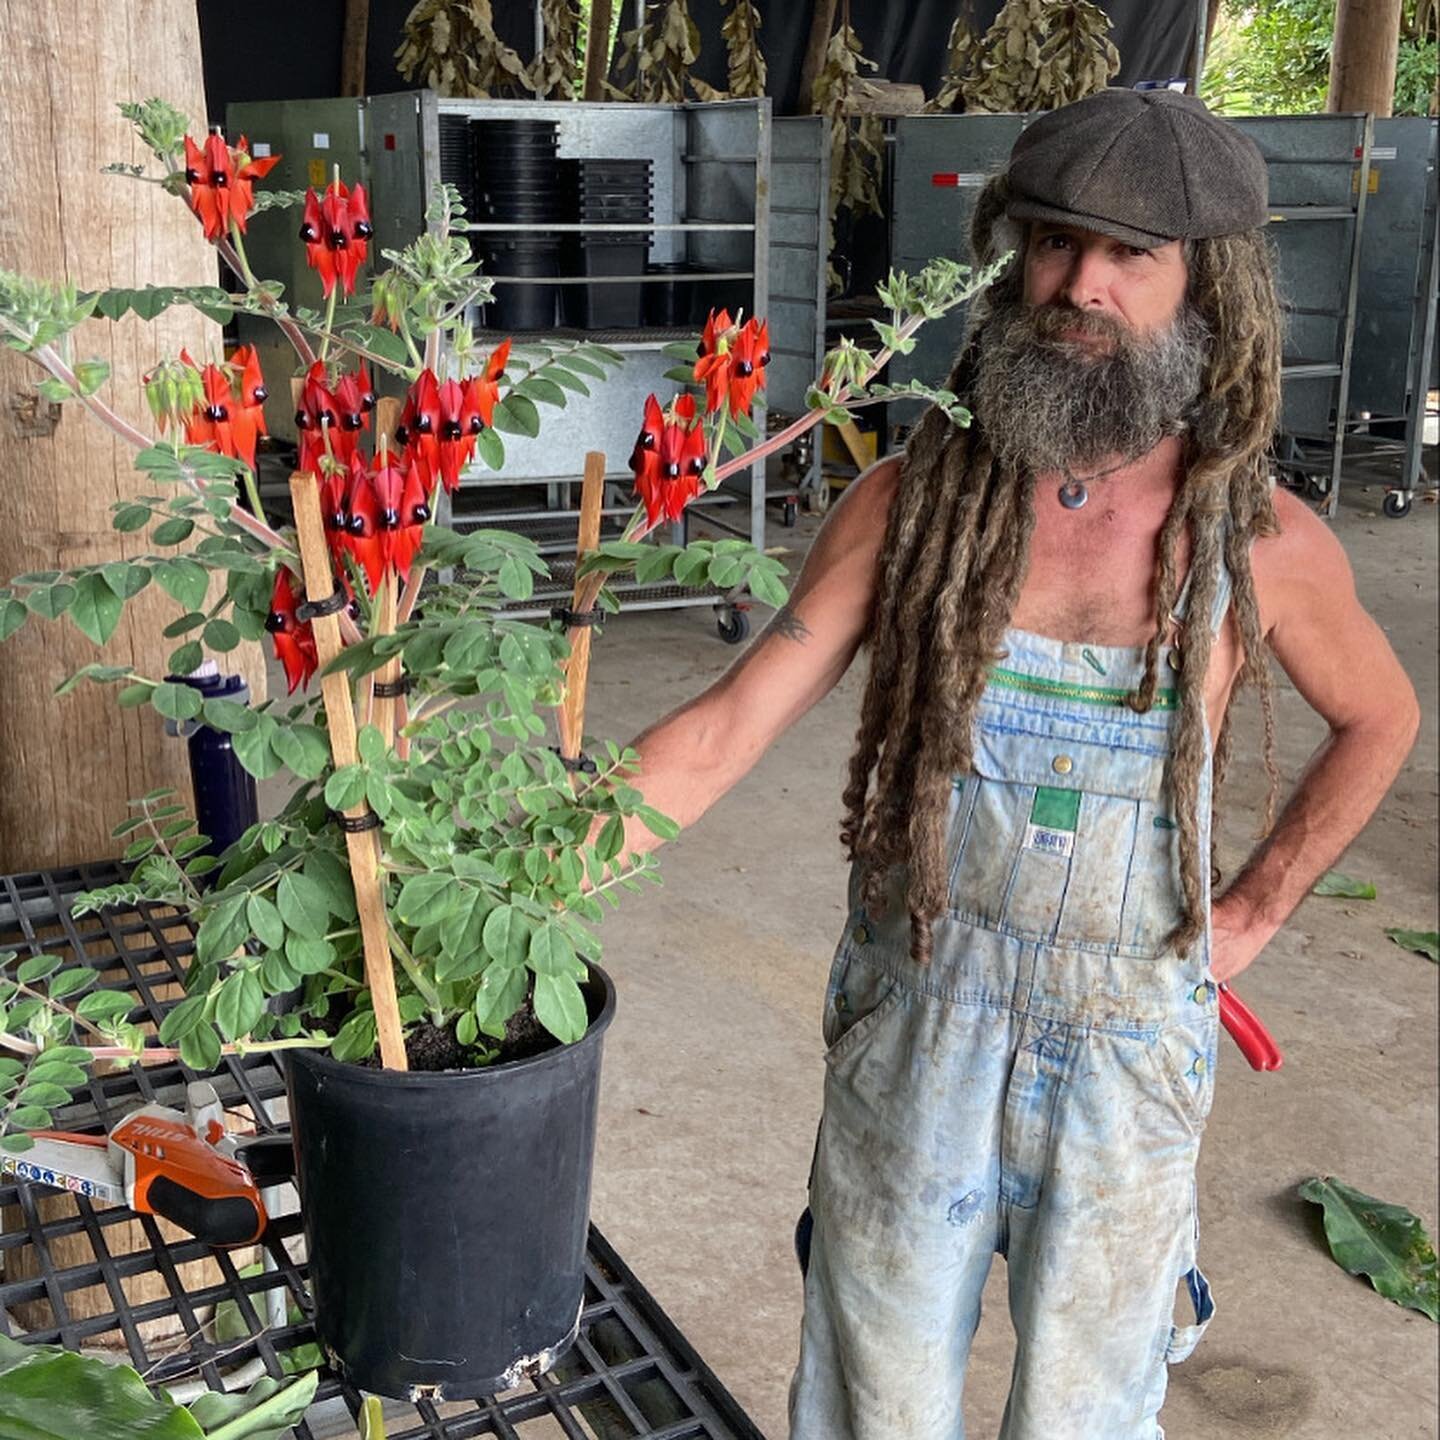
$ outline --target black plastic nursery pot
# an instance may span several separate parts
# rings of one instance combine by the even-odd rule
[[[615,990],[607,974],[592,965],[585,990],[591,1023],[583,1039],[534,1057],[473,1071],[395,1072],[344,1064],[316,1051],[288,1051],[286,1075],[318,1336],[345,1380],[362,1390],[397,1399],[461,1400],[496,1394],[552,1367],[575,1339],[580,1321],[603,1036],[614,1014]]]

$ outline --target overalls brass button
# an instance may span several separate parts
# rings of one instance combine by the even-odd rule
[[[855,942],[862,945],[868,943],[870,937],[870,933],[867,927],[863,923],[857,925],[852,932],[852,937]]]
[[[835,1010],[842,1013],[846,1010],[848,1002],[844,992],[840,992],[836,994],[833,1002]]]
[[[1193,998],[1196,1003],[1203,1004],[1207,1002],[1209,997],[1208,985],[1204,983],[1198,985],[1193,993]]]
[[[1201,1056],[1196,1058],[1192,1067],[1193,1073],[1197,1076],[1203,1076],[1208,1068],[1205,1057]]]
[[[1062,754],[1055,757],[1052,762],[1052,769],[1058,774],[1069,774],[1073,768],[1073,761],[1070,756]]]

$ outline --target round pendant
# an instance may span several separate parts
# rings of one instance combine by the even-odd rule
[[[1058,495],[1059,501],[1064,507],[1074,510],[1082,507],[1088,502],[1088,491],[1085,485],[1081,482],[1072,478],[1068,480],[1059,488]]]

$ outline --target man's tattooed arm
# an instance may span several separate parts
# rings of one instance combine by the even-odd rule
[[[811,631],[795,613],[788,603],[776,612],[766,627],[766,633],[772,633],[801,644],[811,638]]]

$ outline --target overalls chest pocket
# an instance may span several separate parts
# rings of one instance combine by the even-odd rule
[[[1053,944],[1157,952],[1179,916],[1173,825],[1165,802],[1166,755],[1160,748],[1109,742],[1124,732],[1111,726],[1104,742],[1084,736],[1082,723],[1050,717],[1034,731],[982,723],[977,727],[972,774],[963,778],[952,813],[950,906],[964,918],[1032,940]]]

